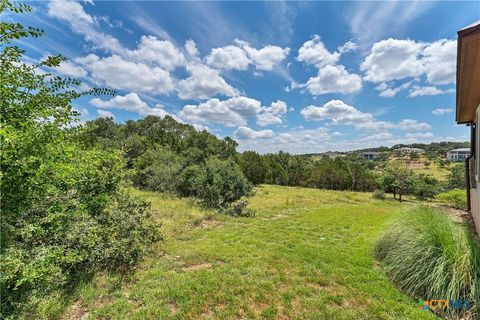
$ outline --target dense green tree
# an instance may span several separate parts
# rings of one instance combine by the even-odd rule
[[[178,187],[179,182],[178,177],[184,166],[184,161],[180,156],[173,152],[165,149],[159,145],[155,145],[146,151],[139,157],[135,161],[134,165],[135,173],[133,179],[134,183],[139,187],[155,191],[166,192],[176,192]]]
[[[458,163],[460,164],[455,164],[449,168],[449,174],[448,174],[447,179],[446,186],[447,184],[447,189],[451,190],[452,189],[465,189],[466,187],[465,174],[465,165],[462,163]]]
[[[243,172],[247,179],[254,184],[257,185],[265,182],[266,175],[268,170],[266,161],[264,157],[253,151],[245,151],[241,156],[240,164]]]
[[[123,169],[124,164],[119,153],[93,149],[84,150],[77,145],[71,135],[79,130],[66,130],[77,121],[77,113],[73,110],[71,102],[82,95],[112,93],[107,90],[97,89],[81,92],[76,89],[80,83],[76,80],[60,77],[45,71],[59,66],[63,60],[62,56],[48,57],[35,64],[24,63],[24,52],[13,42],[23,37],[42,35],[41,30],[2,20],[0,24],[0,42],[2,49],[0,56],[0,142],[2,147],[0,156],[1,176],[1,200],[0,271],[1,318],[16,318],[23,308],[35,309],[35,302],[40,298],[75,281],[75,274],[100,269],[126,268],[135,263],[158,237],[158,230],[152,218],[148,205],[128,194],[128,186]],[[31,10],[28,5],[0,1],[0,12],[24,13]]]
[[[382,175],[380,179],[380,183],[384,190],[388,192],[392,192],[395,199],[398,194],[398,199],[401,203],[403,194],[404,195],[412,194],[415,182],[414,179],[415,177],[413,171],[405,167],[399,166],[389,166]]]
[[[231,204],[245,196],[249,196],[252,190],[252,186],[245,177],[242,172],[240,167],[232,159],[222,160],[211,156],[203,165],[196,164],[188,167],[182,172],[181,179],[180,191],[185,196],[193,196],[198,198],[205,206],[225,210]]]
[[[440,189],[439,186],[439,181],[434,177],[423,174],[420,174],[414,178],[413,183],[413,194],[419,199],[434,198],[436,194],[438,194]]]

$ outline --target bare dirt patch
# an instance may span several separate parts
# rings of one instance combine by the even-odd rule
[[[199,225],[202,228],[214,228],[216,227],[221,223],[213,217],[208,217],[205,219],[203,219]]]
[[[176,315],[179,311],[179,310],[175,303],[173,302],[169,302],[167,305],[167,307],[169,310],[171,314],[172,315]]]
[[[187,266],[183,268],[186,271],[190,271],[206,269],[210,269],[212,268],[212,264],[210,263],[197,263],[199,264],[194,264]]]
[[[473,227],[473,219],[472,215],[468,212],[464,210],[455,209],[450,207],[438,204],[434,204],[433,206],[442,210],[451,216],[454,221],[459,222],[468,223],[472,225]]]
[[[67,312],[61,319],[62,320],[82,320],[87,318],[89,314],[80,301],[77,301],[71,306]]]
[[[252,307],[252,309],[257,316],[260,316],[263,311],[269,307],[270,306],[266,303],[262,302],[254,302],[251,307]]]
[[[425,166],[423,162],[419,161],[409,161],[407,165],[409,169],[421,169],[425,168]]]

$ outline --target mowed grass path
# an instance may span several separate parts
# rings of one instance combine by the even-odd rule
[[[68,311],[63,318],[137,319],[435,319],[433,315],[416,307],[416,301],[400,293],[388,280],[374,261],[372,251],[374,241],[394,216],[401,214],[408,204],[373,200],[370,193],[339,192],[274,186],[259,186],[249,205],[258,212],[255,218],[235,218],[200,209],[191,202],[149,192],[138,193],[150,201],[162,226],[165,239],[146,260],[129,277],[97,276],[96,280],[79,288],[79,299]]]

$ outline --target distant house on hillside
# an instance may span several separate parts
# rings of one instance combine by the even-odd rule
[[[344,156],[343,154],[335,152],[329,151],[327,152],[321,153],[318,155],[322,158],[326,158],[335,159],[335,158]]]
[[[403,154],[412,154],[410,153],[422,154],[426,152],[422,149],[418,148],[405,147],[401,147],[396,149],[393,151],[399,152]]]
[[[456,103],[456,120],[457,124],[465,124],[470,127],[471,138],[470,139],[470,155],[465,159],[466,173],[466,182],[467,208],[472,214],[477,231],[480,235],[480,89],[480,20],[473,24],[459,31],[458,32],[457,55]]]
[[[457,148],[459,149],[454,149],[447,152],[447,159],[450,161],[463,161],[470,156],[470,148]]]
[[[381,152],[362,152],[361,155],[361,157],[367,160],[373,160],[382,158],[383,153]]]

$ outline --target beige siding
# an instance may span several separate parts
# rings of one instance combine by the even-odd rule
[[[477,189],[471,189],[471,206],[472,204],[471,210],[476,229],[478,235],[479,234],[480,236],[480,188],[475,188]]]

